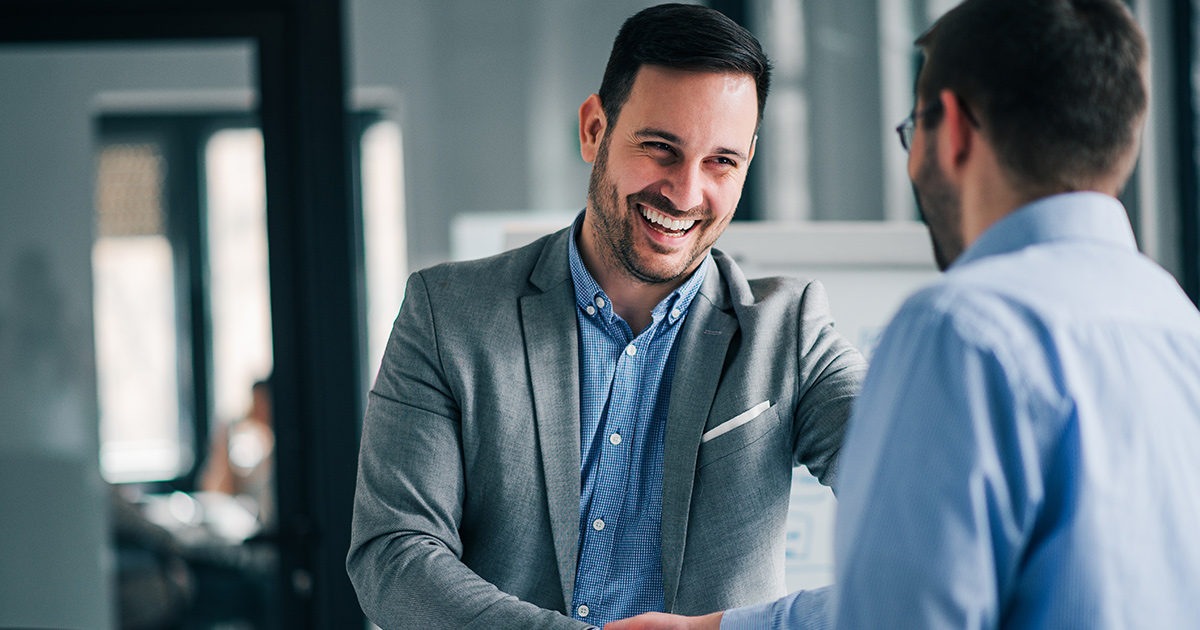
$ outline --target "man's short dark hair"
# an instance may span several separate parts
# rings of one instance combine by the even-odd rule
[[[1102,179],[1120,174],[1122,185],[1132,167],[1148,97],[1143,74],[1147,49],[1145,38],[1122,0],[967,0],[940,19],[917,43],[927,56],[916,90],[924,103],[933,103],[944,88],[959,95],[979,119],[1001,162],[1024,185],[1060,192],[1088,189]],[[935,126],[940,120],[940,109],[923,122]]]
[[[770,64],[759,43],[747,30],[716,10],[701,6],[682,4],[664,4],[642,10],[626,20],[616,37],[598,94],[609,125],[614,125],[628,97],[641,66],[650,65],[680,70],[730,73],[750,75],[754,80],[757,90],[758,120],[760,124],[769,89]]]

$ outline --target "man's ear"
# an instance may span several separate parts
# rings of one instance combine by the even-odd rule
[[[943,120],[941,124],[945,132],[938,135],[938,157],[941,168],[954,181],[958,173],[965,165],[980,138],[978,136],[979,130],[971,118],[959,97],[949,89],[941,91],[939,95],[943,112]]]
[[[607,120],[598,94],[591,94],[579,108],[579,128],[581,151],[581,155],[585,162],[593,163],[596,158],[599,147],[607,128]]]

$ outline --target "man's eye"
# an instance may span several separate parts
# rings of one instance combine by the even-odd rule
[[[731,159],[726,157],[718,156],[713,159],[714,162],[721,166],[726,167],[736,167],[738,164]]]
[[[644,147],[650,151],[657,153],[672,154],[673,150],[671,146],[665,143],[659,142],[644,142]]]

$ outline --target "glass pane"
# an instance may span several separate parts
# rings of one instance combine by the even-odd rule
[[[227,129],[215,133],[206,144],[205,160],[211,313],[212,320],[214,417],[220,424],[241,418],[251,408],[253,383],[269,376],[273,367],[267,251],[265,183],[262,134],[258,129]]]
[[[96,194],[98,238],[93,247],[94,302],[102,473],[110,483],[171,479],[181,472],[183,461],[179,437],[179,393],[177,375],[173,256],[171,246],[164,234],[163,187],[165,166],[159,148],[154,144],[114,145],[103,148],[98,160]]]
[[[367,290],[368,383],[373,383],[395,318],[403,298],[407,269],[402,143],[400,126],[396,122],[384,120],[373,124],[363,133],[361,151],[364,247]]]

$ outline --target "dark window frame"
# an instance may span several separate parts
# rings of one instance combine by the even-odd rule
[[[277,432],[276,451],[280,557],[277,605],[281,628],[361,628],[365,621],[343,565],[349,540],[364,385],[361,352],[360,235],[351,200],[348,138],[344,132],[345,66],[341,0],[178,0],[168,3],[145,0],[0,0],[0,43],[132,41],[249,40],[255,45],[265,159],[274,362],[273,383]]]

